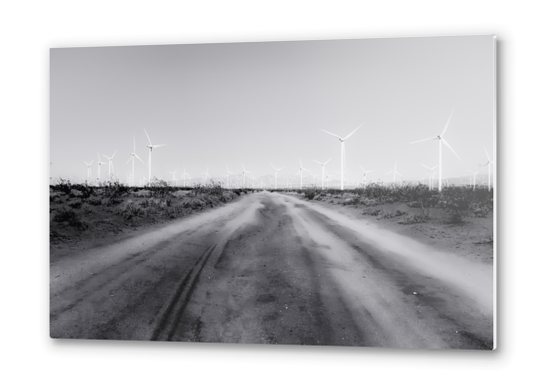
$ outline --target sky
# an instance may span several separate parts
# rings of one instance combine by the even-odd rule
[[[152,152],[152,175],[169,180],[176,169],[179,180],[183,166],[193,178],[200,177],[207,167],[212,178],[222,178],[227,167],[234,173],[242,172],[242,164],[256,177],[275,174],[271,166],[284,167],[278,174],[283,177],[297,172],[300,158],[304,167],[316,174],[322,168],[312,160],[323,162],[331,158],[326,169],[338,179],[340,168],[340,142],[322,129],[344,137],[364,123],[346,142],[346,179],[360,180],[364,177],[360,166],[374,171],[367,176],[370,181],[389,181],[395,162],[402,176],[409,180],[421,180],[428,172],[420,165],[438,166],[438,142],[433,141],[416,144],[410,142],[437,136],[442,132],[452,111],[453,115],[444,137],[461,159],[442,146],[443,177],[465,176],[487,161],[484,147],[494,159],[494,77],[494,37],[478,36],[207,44],[74,48],[54,48],[50,50],[50,146],[51,178],[86,178],[86,162],[93,161],[92,178],[97,176],[97,152],[109,156],[116,152],[113,162],[115,174],[124,182],[131,170],[130,155],[135,137],[137,154],[147,163],[148,155],[146,129],[153,144],[167,144]],[[149,170],[140,162],[135,162],[136,181],[146,176]],[[101,168],[102,180],[107,173],[107,165]]]

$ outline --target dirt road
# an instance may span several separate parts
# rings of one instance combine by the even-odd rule
[[[450,348],[493,349],[493,274],[491,266],[469,262],[453,254],[444,253],[364,221],[352,219],[329,208],[291,196],[263,192],[249,195],[227,205],[151,230],[142,231],[140,235],[55,260],[51,264],[51,297],[50,306],[51,338],[70,338],[192,341],[211,342],[368,346],[403,348]]]

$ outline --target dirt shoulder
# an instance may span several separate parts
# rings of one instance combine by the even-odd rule
[[[421,214],[419,209],[410,207],[404,203],[396,203],[380,204],[369,207],[361,205],[349,205],[349,201],[352,197],[345,193],[343,196],[337,196],[328,195],[310,201],[314,203],[329,207],[350,217],[366,221],[381,228],[387,229],[414,239],[424,244],[429,245],[443,251],[453,253],[470,261],[488,264],[493,264],[493,216],[492,212],[485,217],[466,217],[463,224],[447,224],[447,215],[441,208],[432,208],[428,209],[429,216],[426,222],[405,224],[409,219]]]

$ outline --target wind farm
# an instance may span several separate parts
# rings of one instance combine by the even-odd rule
[[[51,275],[50,332],[52,338],[354,346],[429,349],[495,349],[494,268],[495,201],[498,182],[493,83],[494,41],[489,36],[467,38],[391,39],[154,46],[52,50],[50,178],[50,271]]]

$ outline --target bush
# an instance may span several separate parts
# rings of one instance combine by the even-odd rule
[[[407,215],[399,221],[397,222],[400,224],[404,225],[408,225],[420,223],[424,223],[428,221],[428,216],[422,215],[418,215],[410,216],[412,215]]]
[[[318,194],[319,192],[315,187],[311,187],[304,190],[303,191],[304,196],[309,200],[313,200]]]
[[[71,209],[59,208],[61,209],[56,210],[53,216],[53,222],[68,222],[69,225],[76,228],[76,229],[83,230],[88,228],[88,224],[82,221],[80,216],[76,212]]]
[[[72,208],[77,209],[81,207],[82,205],[82,200],[79,198],[73,200],[68,202],[68,206]]]

